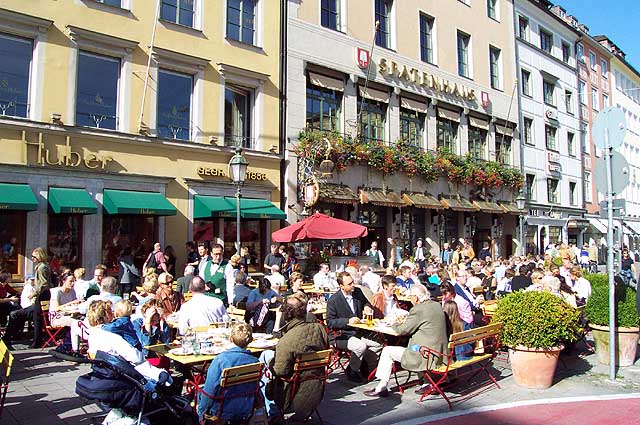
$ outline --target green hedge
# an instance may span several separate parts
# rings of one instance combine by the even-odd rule
[[[586,305],[585,314],[592,325],[609,326],[609,287],[607,274],[591,274],[584,276],[590,281],[592,288],[592,293]],[[639,319],[635,301],[636,293],[632,288],[620,284],[616,286],[616,326],[621,327],[637,327],[639,323]]]

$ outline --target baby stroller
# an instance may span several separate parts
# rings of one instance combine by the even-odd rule
[[[168,423],[198,424],[197,418],[194,414],[188,400],[176,394],[171,394],[169,389],[151,382],[142,375],[128,362],[121,357],[98,351],[94,359],[89,361],[92,365],[92,371],[79,377],[76,382],[76,393],[80,396],[91,401],[96,401],[105,406],[112,409],[119,409],[129,416],[137,417],[137,425],[141,424],[143,418],[152,425]]]

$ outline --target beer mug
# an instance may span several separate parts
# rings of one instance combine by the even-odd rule
[[[364,317],[364,318],[366,322],[367,326],[373,326],[373,314],[366,314],[365,312]]]

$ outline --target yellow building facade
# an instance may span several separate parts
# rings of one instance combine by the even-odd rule
[[[32,269],[28,255],[36,246],[47,246],[55,268],[83,266],[89,270],[100,262],[117,274],[118,258],[126,248],[131,249],[136,264],[140,266],[156,240],[174,247],[177,258],[175,274],[181,275],[185,257],[184,243],[191,240],[223,243],[227,255],[235,251],[235,186],[231,181],[227,164],[239,145],[250,165],[243,189],[241,238],[257,265],[263,258],[271,229],[284,214],[280,209],[279,68],[280,10],[254,0],[208,2],[203,0],[147,1],[117,0],[86,0],[30,1],[8,0],[0,10],[0,236],[2,266],[19,278]]]

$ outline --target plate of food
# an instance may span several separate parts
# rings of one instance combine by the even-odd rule
[[[169,350],[169,353],[173,355],[180,356],[186,356],[191,355],[194,353],[192,349],[183,346],[175,348]]]
[[[269,339],[273,338],[273,335],[271,334],[263,333],[259,333],[257,332],[252,334],[254,340],[261,339]]]
[[[250,343],[249,346],[251,348],[263,349],[264,348],[270,348],[275,346],[277,342],[273,340],[260,339],[256,339]]]
[[[219,345],[211,345],[213,346],[203,347],[200,351],[200,353],[204,355],[217,355],[226,350],[226,347]]]

